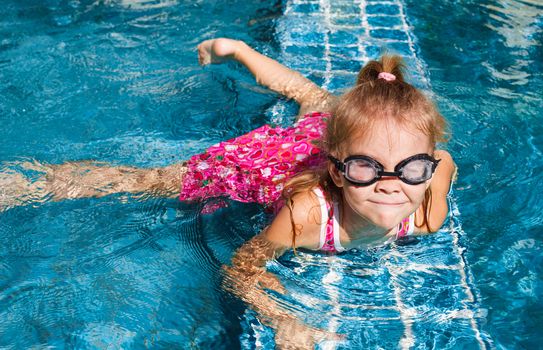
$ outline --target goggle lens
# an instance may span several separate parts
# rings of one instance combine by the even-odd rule
[[[378,170],[375,165],[366,160],[360,159],[356,159],[345,163],[345,174],[350,178],[355,181],[364,183],[372,181],[378,174]]]
[[[405,179],[413,183],[420,183],[426,181],[432,177],[432,170],[433,164],[430,160],[418,159],[417,160],[413,160],[405,164],[400,170],[401,178]]]

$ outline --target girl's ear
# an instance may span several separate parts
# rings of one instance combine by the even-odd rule
[[[333,163],[329,161],[328,164],[328,170],[331,177],[335,185],[339,188],[343,187],[343,177],[342,177],[340,172],[339,171]]]

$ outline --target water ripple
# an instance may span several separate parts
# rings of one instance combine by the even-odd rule
[[[536,40],[536,35],[542,31],[539,21],[540,14],[543,9],[543,5],[539,2],[533,1],[505,0],[495,0],[493,4],[482,4],[482,6],[487,9],[489,16],[493,21],[489,21],[486,26],[495,31],[504,37],[506,45],[513,48],[529,48],[539,44]]]

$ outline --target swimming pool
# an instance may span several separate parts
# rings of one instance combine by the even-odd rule
[[[542,306],[541,199],[542,97],[542,6],[526,1],[466,1],[437,4],[431,1],[320,1],[198,2],[123,0],[106,2],[7,1],[1,12],[0,73],[1,162],[34,159],[51,163],[90,159],[140,166],[158,166],[180,161],[218,141],[241,134],[267,122],[288,123],[292,105],[255,86],[249,74],[232,65],[202,69],[196,63],[194,47],[200,40],[220,35],[244,39],[261,51],[303,71],[324,86],[340,92],[365,59],[376,56],[383,45],[407,55],[421,88],[431,87],[442,110],[449,119],[454,137],[448,146],[461,169],[453,194],[454,214],[443,230],[414,246],[357,251],[333,258],[312,254],[287,255],[269,265],[292,291],[284,302],[312,324],[349,334],[348,343],[337,348],[418,348],[422,349],[539,348],[543,338],[537,331],[543,323]],[[165,199],[118,197],[45,203],[12,209],[0,214],[0,348],[13,349],[34,347],[71,348],[273,348],[273,335],[236,299],[221,291],[220,265],[228,262],[233,251],[263,226],[268,218],[257,206],[234,204],[211,215],[198,215],[199,207]]]

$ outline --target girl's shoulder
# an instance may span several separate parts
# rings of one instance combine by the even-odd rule
[[[337,96],[327,93],[321,98],[314,100],[310,103],[305,103],[300,105],[300,109],[299,110],[297,119],[301,119],[316,112],[329,115],[332,111],[337,103],[339,98]]]
[[[320,234],[322,222],[321,204],[319,199],[313,190],[309,190],[294,195],[291,199],[291,205],[284,205],[271,224],[266,230],[265,234],[268,240],[280,245],[287,247],[301,247],[309,249],[318,249],[320,242]],[[293,231],[297,232],[293,240]]]

